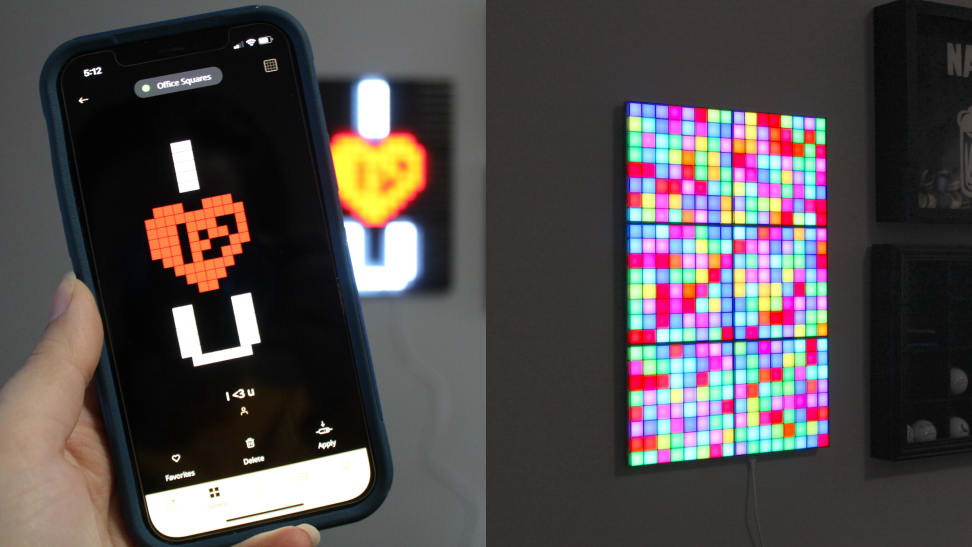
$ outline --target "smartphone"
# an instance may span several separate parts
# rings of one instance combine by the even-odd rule
[[[300,26],[289,14],[268,7],[248,7],[78,38],[58,47],[42,69],[41,94],[49,129],[59,200],[75,273],[94,291],[104,323],[105,347],[96,377],[121,499],[132,536],[143,544],[226,544],[289,523],[308,522],[322,528],[363,518],[377,509],[389,490],[393,470],[348,251],[309,42]]]

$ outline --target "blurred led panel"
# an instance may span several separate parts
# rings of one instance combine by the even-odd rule
[[[824,118],[629,102],[625,116],[626,170],[626,243],[629,400],[629,464],[633,466],[828,446],[827,291],[826,125]]]
[[[369,76],[362,78],[326,79],[319,81],[338,189],[343,209],[348,248],[359,294],[363,297],[393,298],[420,293],[439,293],[447,291],[451,282],[451,229],[452,125],[452,87],[447,81],[391,79]]]

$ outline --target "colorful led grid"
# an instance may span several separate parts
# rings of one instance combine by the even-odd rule
[[[629,105],[627,150],[629,170],[628,221],[635,222],[731,223],[732,206],[732,155],[731,112],[661,105],[644,105],[633,103]]]
[[[725,340],[732,338],[732,228],[727,226],[683,225],[630,225],[629,229],[628,300],[629,341],[633,344]]]
[[[826,126],[823,118],[762,114],[747,112],[733,112],[733,214],[735,223],[813,226],[826,226]]]
[[[641,224],[628,226],[628,337],[631,344],[827,336],[827,228]]]
[[[640,465],[823,446],[829,445],[827,387],[827,284],[826,121],[819,118],[629,102],[627,110],[627,265],[629,369],[630,379],[629,464]]]
[[[628,349],[629,388],[628,395],[629,463],[633,466],[828,446],[829,442],[828,340],[824,338],[634,346]]]
[[[629,103],[627,120],[628,222],[700,223],[823,226],[827,224],[826,199],[826,120],[821,118],[638,103]]]
[[[827,314],[827,228],[733,226],[733,326],[735,340],[826,336],[828,331]]]

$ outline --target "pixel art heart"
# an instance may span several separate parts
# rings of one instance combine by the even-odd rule
[[[243,202],[233,202],[231,193],[201,199],[202,209],[184,212],[182,202],[153,209],[153,218],[144,221],[152,260],[162,260],[164,268],[174,268],[175,276],[184,277],[189,285],[196,284],[200,293],[219,289],[219,279],[227,277],[227,268],[235,264],[235,256],[242,253],[242,244],[250,240]],[[205,259],[203,252],[212,249],[212,239],[226,236],[229,240],[220,249],[220,256]],[[183,246],[180,242],[178,226],[185,224],[191,262],[185,263]],[[230,235],[228,226],[217,224],[217,218],[231,215],[235,218],[236,232]]]
[[[371,227],[381,227],[398,214],[419,193],[426,187],[426,153],[424,148],[412,135],[405,133],[393,133],[376,144],[352,133],[339,133],[333,137],[331,144],[332,154],[341,202],[364,224]]]

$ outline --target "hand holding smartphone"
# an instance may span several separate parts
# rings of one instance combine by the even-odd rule
[[[41,85],[62,212],[75,271],[94,291],[105,325],[105,349],[96,377],[124,511],[133,536],[145,544],[185,543],[220,544],[298,520],[326,527],[362,518],[376,509],[391,486],[391,462],[344,235],[324,123],[307,39],[297,23],[281,11],[255,6],[76,39],[61,46],[45,64]]]

